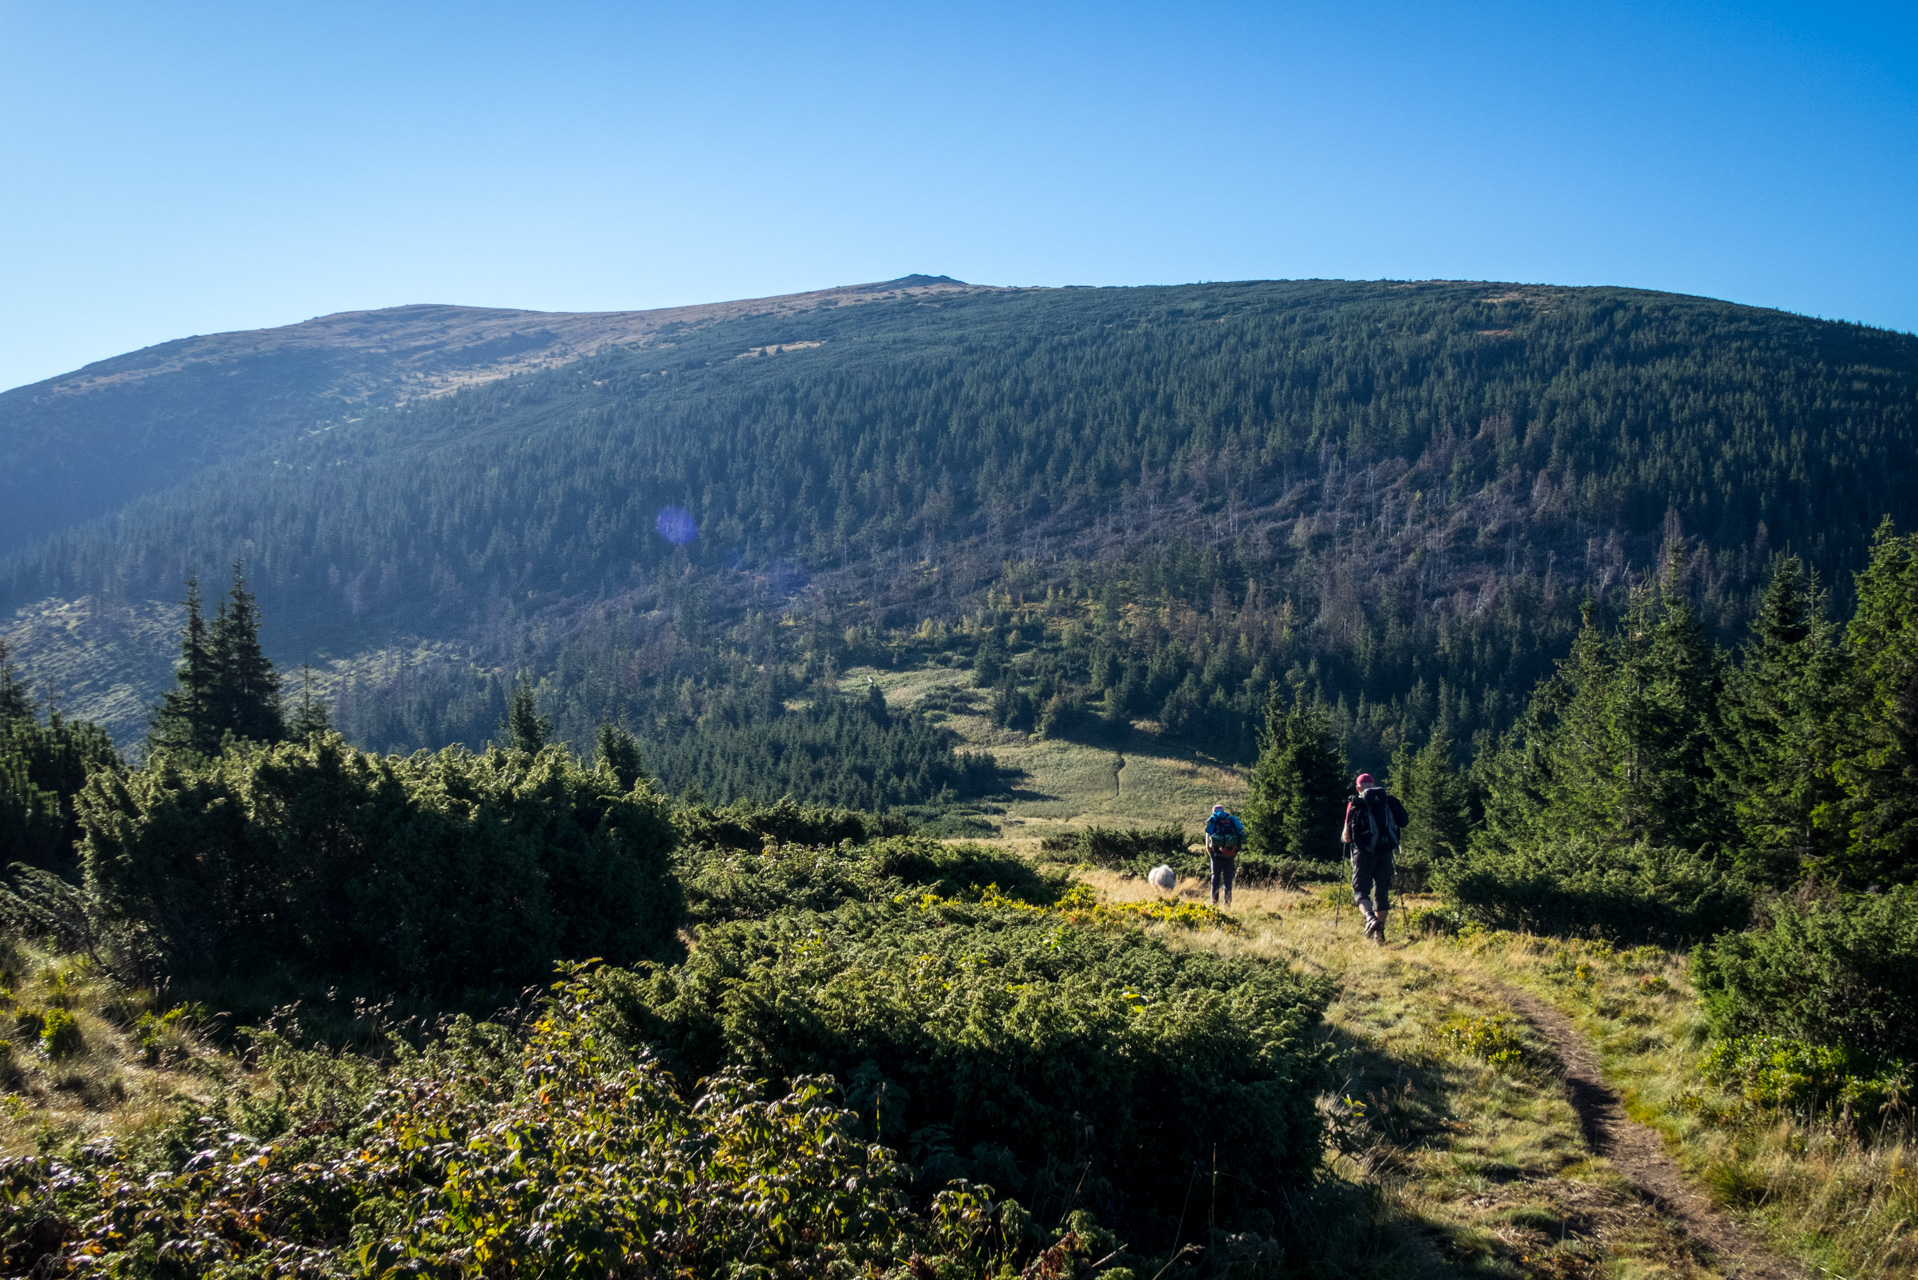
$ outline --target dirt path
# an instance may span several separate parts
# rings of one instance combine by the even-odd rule
[[[1728,1275],[1756,1280],[1805,1280],[1808,1274],[1766,1250],[1687,1181],[1667,1154],[1658,1133],[1628,1117],[1617,1093],[1604,1083],[1589,1043],[1563,1014],[1533,995],[1501,983],[1498,994],[1550,1044],[1563,1069],[1568,1095],[1592,1151],[1607,1158],[1657,1210],[1682,1224],[1688,1234],[1709,1246],[1722,1260]]]

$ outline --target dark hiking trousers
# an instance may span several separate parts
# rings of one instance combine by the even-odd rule
[[[1388,894],[1394,870],[1392,853],[1388,851],[1379,853],[1367,852],[1354,847],[1350,856],[1352,871],[1352,888],[1355,902],[1369,917],[1374,911],[1382,913],[1388,909]]]
[[[1228,905],[1231,898],[1236,868],[1236,856],[1221,856],[1214,852],[1210,858],[1210,878],[1211,900],[1214,906],[1219,904],[1222,890]]]

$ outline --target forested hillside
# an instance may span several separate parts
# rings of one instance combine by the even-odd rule
[[[1911,525],[1918,338],[1692,298],[1632,291],[1444,283],[1279,282],[1147,289],[926,291],[728,319],[455,392],[378,407],[256,459],[226,463],[11,555],[1,572],[9,601],[178,599],[184,578],[244,558],[281,662],[316,661],[342,728],[374,748],[476,744],[495,732],[516,675],[530,673],[562,736],[582,744],[599,721],[623,716],[662,749],[695,731],[742,684],[767,684],[776,710],[848,664],[970,664],[1004,723],[1041,732],[1090,732],[1131,719],[1243,759],[1270,690],[1291,682],[1324,698],[1353,752],[1386,752],[1442,726],[1458,741],[1511,722],[1526,690],[1568,650],[1587,599],[1609,611],[1670,541],[1690,546],[1681,588],[1718,635],[1739,631],[1774,553],[1791,547],[1842,591],[1880,517]],[[327,666],[375,650],[380,663]]]

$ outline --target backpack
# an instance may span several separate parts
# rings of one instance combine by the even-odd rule
[[[1354,797],[1350,809],[1349,834],[1354,847],[1367,853],[1388,854],[1395,852],[1399,845],[1399,826],[1394,815],[1392,802],[1382,788],[1373,788],[1363,795]]]
[[[1221,814],[1209,818],[1206,827],[1206,834],[1220,846],[1235,848],[1243,842],[1244,836],[1243,827],[1235,817],[1229,814]]]

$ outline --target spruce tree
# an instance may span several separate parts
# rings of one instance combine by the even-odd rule
[[[203,600],[196,577],[187,578],[186,617],[181,636],[181,655],[173,688],[165,692],[160,703],[149,713],[148,754],[162,750],[210,755],[219,751],[221,736],[214,726],[211,708],[215,699],[216,670],[203,616]]]
[[[287,737],[295,741],[303,741],[314,735],[331,731],[330,717],[324,702],[314,697],[312,690],[312,672],[310,666],[303,664],[301,672],[301,691],[300,700],[286,726]]]
[[[1272,858],[1291,858],[1320,862],[1340,858],[1339,832],[1346,789],[1344,757],[1322,708],[1306,705],[1302,693],[1288,702],[1282,689],[1275,689],[1268,704],[1258,758],[1252,770],[1244,815],[1248,852]]]
[[[179,664],[175,673],[175,683],[149,715],[148,750],[183,751],[209,757],[219,753],[229,739],[275,743],[286,736],[278,675],[259,643],[260,610],[246,586],[241,564],[235,562],[233,585],[218,607],[212,626],[207,625],[197,578],[189,578]]]
[[[1410,821],[1401,841],[1401,860],[1407,864],[1430,864],[1459,856],[1465,849],[1470,830],[1470,790],[1466,778],[1455,768],[1452,741],[1442,728],[1435,728],[1424,747],[1414,752],[1408,743],[1394,753],[1388,775],[1388,787],[1405,804]]]
[[[1763,595],[1741,663],[1728,682],[1724,718],[1715,758],[1735,820],[1734,856],[1745,874],[1781,889],[1799,881],[1808,868],[1829,864],[1844,848],[1843,832],[1830,822],[1819,822],[1843,797],[1836,774],[1837,720],[1846,668],[1845,655],[1815,575],[1795,556],[1780,557]]]
[[[18,677],[17,670],[4,641],[0,641],[0,725],[15,719],[34,719],[36,712],[34,703],[25,684]]]
[[[1533,814],[1512,816],[1516,827],[1532,826],[1529,843],[1577,833],[1616,843],[1639,842],[1697,850],[1730,834],[1722,797],[1715,793],[1710,749],[1717,738],[1723,663],[1692,612],[1667,581],[1633,590],[1625,615],[1614,631],[1586,625],[1536,713],[1520,723],[1524,752],[1533,753],[1527,786],[1534,794],[1520,798]]]
[[[523,674],[516,682],[503,731],[509,745],[514,750],[536,754],[549,743],[554,727],[552,719],[540,713],[533,685]]]
[[[623,791],[629,792],[641,780],[651,781],[651,776],[644,768],[639,745],[633,734],[622,724],[608,721],[601,723],[597,731],[595,748],[598,767],[613,773]]]
[[[226,598],[220,604],[208,636],[215,672],[215,690],[210,711],[220,733],[255,742],[278,742],[286,736],[280,677],[264,652],[259,639],[260,613],[254,597],[247,588],[241,563],[233,563],[233,583]]]
[[[1006,663],[1007,652],[996,627],[985,630],[976,651],[973,666],[973,685],[980,688],[990,688],[998,681]]]
[[[1846,634],[1855,668],[1834,740],[1838,745],[1835,772],[1847,795],[1821,814],[1822,825],[1832,825],[1846,836],[1843,850],[1830,856],[1821,868],[1856,887],[1918,879],[1918,536],[1895,537],[1888,520],[1880,527],[1868,567],[1858,578],[1858,604]]]

